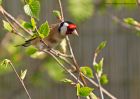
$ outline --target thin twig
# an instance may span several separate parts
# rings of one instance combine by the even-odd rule
[[[61,21],[64,21],[63,8],[62,7],[61,0],[58,0],[59,5],[61,13]]]
[[[111,96],[111,99],[116,99],[116,97],[115,97],[108,92],[104,89],[106,91],[101,90],[103,89],[100,82],[100,78],[97,73],[95,73],[98,83],[98,85],[96,82],[92,80],[93,81],[89,80],[86,76],[86,80],[87,79],[97,87],[98,87],[100,92],[101,98],[101,99],[105,99],[104,98],[103,92],[109,96]],[[99,53],[95,52],[93,58],[93,67],[96,63],[96,59]],[[85,77],[85,76],[84,75],[84,77]]]
[[[29,31],[22,26],[14,17],[4,10],[2,6],[0,6],[0,12],[4,15],[5,15],[14,22],[23,30],[30,35],[32,35],[32,32]]]
[[[118,99],[116,97],[112,95],[112,94],[102,87],[101,88],[101,89],[106,95],[112,99]],[[98,88],[99,88],[99,85],[93,80],[87,77],[83,74],[82,74],[89,82]]]
[[[102,85],[101,87],[100,79],[97,73],[95,73],[97,79],[100,92],[101,98],[102,99],[104,99],[104,97],[103,93],[101,89]]]
[[[18,74],[16,70],[11,61],[7,62],[9,63],[16,75],[23,87],[29,99],[31,99],[31,97],[23,81]]]
[[[81,79],[85,86],[86,84],[87,86],[86,82],[80,73],[79,65],[78,64],[74,55],[71,45],[70,41],[68,36],[67,35],[66,40],[67,40],[69,49],[72,56],[72,58],[73,62],[76,67],[77,71],[79,74]],[[64,17],[62,5],[61,0],[58,0],[61,13],[62,21],[64,21]],[[77,80],[79,80],[79,77],[77,77]]]
[[[28,40],[23,36],[25,35],[21,35],[23,34],[17,32],[16,29],[10,21],[5,14],[3,14],[5,18],[11,26],[13,30],[11,32],[21,37],[26,40]]]
[[[41,50],[44,52],[52,56],[63,69],[68,73],[76,80],[77,80],[77,77],[64,66],[54,54],[46,50]],[[78,81],[83,87],[83,83],[79,80]]]

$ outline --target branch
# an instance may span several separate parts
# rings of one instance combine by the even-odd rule
[[[101,89],[102,85],[101,87],[100,79],[97,73],[95,73],[97,79],[100,92],[101,98],[102,99],[104,99],[104,97],[103,93]]]
[[[31,99],[31,97],[23,81],[20,77],[15,68],[10,60],[9,59],[8,63],[12,68],[15,73],[17,77],[24,89],[29,99]]]
[[[77,70],[77,72],[78,72],[81,79],[85,86],[86,84],[87,86],[86,82],[80,73],[79,65],[78,64],[74,55],[71,45],[70,41],[68,36],[67,35],[66,39],[68,43],[68,45],[72,58],[74,64]],[[62,5],[61,0],[58,0],[59,5],[61,13],[61,19],[62,17],[61,21],[64,21],[64,17]],[[80,77],[77,77],[77,81],[79,78]]]
[[[109,98],[114,99],[118,99],[116,97],[112,95],[112,94],[102,87],[101,88],[101,89]],[[87,77],[83,74],[82,74],[89,82],[98,88],[99,88],[99,85],[93,80]]]
[[[14,26],[6,16],[4,13],[4,16],[7,21],[11,26],[13,30],[10,32],[13,33],[21,37],[26,40],[28,40],[23,36],[25,35],[21,35],[23,34],[17,32],[15,27]]]
[[[46,50],[41,50],[44,52],[52,56],[63,69],[68,73],[76,80],[77,80],[77,77],[64,66],[54,54]],[[78,81],[83,87],[83,83],[79,80]]]
[[[58,0],[59,5],[61,13],[61,21],[64,21],[63,8],[62,7],[61,0]]]
[[[32,35],[32,32],[29,31],[22,26],[14,17],[4,10],[2,6],[0,6],[0,12],[5,16],[6,16],[14,22],[23,30],[30,35]]]

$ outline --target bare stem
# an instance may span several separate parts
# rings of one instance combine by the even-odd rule
[[[23,87],[29,99],[31,99],[31,97],[23,81],[20,77],[16,70],[11,61],[7,62],[9,63],[16,75]]]
[[[61,13],[61,21],[64,21],[63,8],[62,7],[61,0],[58,0],[59,5]]]
[[[100,79],[97,73],[95,74],[98,82],[100,92],[101,98],[102,99],[104,99],[104,97],[103,93],[101,89],[101,86]]]

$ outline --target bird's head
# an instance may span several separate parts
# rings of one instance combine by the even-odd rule
[[[74,23],[67,21],[63,21],[65,22],[60,23],[59,28],[59,33],[60,31],[61,35],[64,35],[73,34],[78,36],[78,34],[76,30],[76,25]]]

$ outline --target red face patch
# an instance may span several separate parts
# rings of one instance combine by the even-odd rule
[[[76,29],[76,25],[74,24],[69,24],[68,28],[71,29]]]

